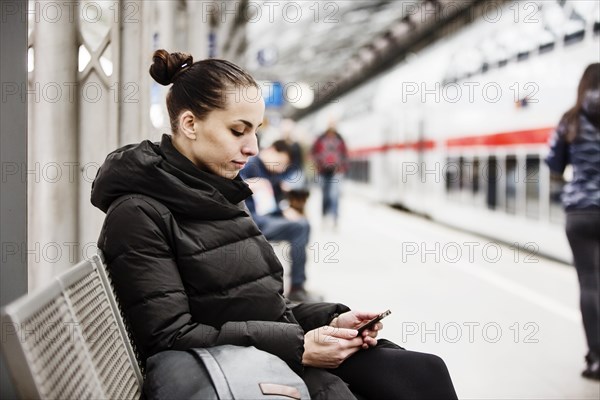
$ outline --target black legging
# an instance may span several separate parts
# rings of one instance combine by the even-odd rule
[[[589,349],[600,355],[600,209],[587,209],[585,210],[568,210],[566,214],[566,232],[573,254],[574,262],[578,276],[580,288],[580,304],[585,333]]]
[[[452,400],[457,398],[449,373],[443,360],[435,355],[404,350],[390,341],[380,338],[376,347],[359,351],[343,362],[341,366],[335,369],[329,369],[305,368],[304,378],[313,400],[335,399],[346,400],[358,399],[381,400],[396,400],[409,399],[413,400],[428,399]]]

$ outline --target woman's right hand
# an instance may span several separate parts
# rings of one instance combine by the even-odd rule
[[[357,331],[353,329],[337,328],[329,326],[324,326],[310,331],[305,334],[304,352],[302,360],[303,365],[312,367],[323,368],[336,368],[345,360],[360,349],[363,343],[362,337],[357,337]]]

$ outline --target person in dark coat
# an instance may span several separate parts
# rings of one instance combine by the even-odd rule
[[[584,72],[579,84],[576,104],[564,114],[557,128],[551,137],[550,148],[546,161],[551,171],[561,176],[567,165],[571,164],[573,168],[573,179],[565,185],[562,194],[562,202],[566,212],[566,233],[571,248],[580,286],[580,307],[589,351],[585,357],[586,365],[582,375],[587,378],[600,380],[600,63],[595,63],[588,66]]]
[[[97,245],[103,253],[120,304],[142,362],[159,352],[229,344],[255,347],[280,357],[305,381],[313,399],[353,399],[355,394],[370,399],[433,398],[453,399],[456,395],[447,369],[440,357],[405,350],[386,340],[376,338],[383,326],[381,322],[359,335],[355,328],[378,313],[350,310],[346,305],[331,303],[291,303],[283,297],[283,270],[272,248],[252,219],[243,201],[253,193],[238,175],[250,157],[258,153],[256,133],[263,119],[264,105],[257,82],[244,71],[226,60],[211,59],[195,62],[189,54],[158,51],[154,53],[150,74],[158,83],[171,86],[167,98],[172,134],[164,134],[159,144],[148,141],[122,147],[109,154],[98,172],[92,187],[91,202],[107,214]]]

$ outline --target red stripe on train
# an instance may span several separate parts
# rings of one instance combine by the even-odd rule
[[[455,138],[446,140],[446,145],[449,147],[476,146],[498,146],[517,145],[540,144],[547,143],[554,127],[529,130],[525,130],[484,135]]]
[[[435,148],[435,142],[432,140],[425,140],[427,141],[422,141],[406,143],[397,143],[379,146],[359,148],[349,150],[349,155],[352,157],[368,155],[374,153],[385,152],[389,150],[403,150],[408,149],[417,150],[427,150]]]
[[[444,140],[447,147],[488,146],[504,146],[519,145],[542,144],[547,143],[551,133],[556,128],[551,127],[528,130],[524,130],[498,133],[487,135],[468,136]],[[350,149],[349,153],[350,157],[364,156],[368,154],[385,152],[389,150],[404,150],[408,149],[417,150],[429,150],[436,147],[436,142],[432,140],[403,143],[397,143],[379,146]]]

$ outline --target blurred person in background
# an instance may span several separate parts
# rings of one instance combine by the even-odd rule
[[[307,246],[310,234],[310,225],[308,221],[302,214],[292,207],[282,209],[280,206],[285,198],[284,181],[293,156],[293,148],[284,140],[277,140],[269,146],[261,150],[258,156],[250,158],[245,167],[241,170],[240,175],[250,187],[253,193],[245,202],[255,222],[268,241],[285,241],[290,243],[291,263],[291,287],[287,297],[291,300],[301,302],[322,300],[320,298],[310,293],[305,289],[306,273]]]
[[[297,139],[295,131],[295,123],[290,119],[285,119],[281,125],[282,138],[287,142],[290,147],[290,163],[284,174],[282,182],[282,186],[286,193],[287,200],[289,203],[289,207],[295,210],[305,216],[305,205],[310,193],[306,176],[305,167],[305,152],[302,143]]]
[[[316,166],[320,184],[322,191],[322,214],[324,219],[331,215],[332,220],[334,227],[337,227],[339,212],[339,200],[341,192],[341,184],[343,176],[348,171],[348,154],[346,145],[343,138],[332,125],[321,135],[317,138],[312,147],[311,154]]]
[[[545,161],[552,172],[561,176],[568,164],[572,165],[574,178],[564,186],[561,199],[566,212],[566,232],[573,255],[574,263],[578,276],[580,291],[580,304],[583,322],[589,352],[585,355],[586,367],[581,376],[600,381],[600,63],[593,63],[586,68],[580,81],[575,105],[564,114],[550,141],[550,152]]]

